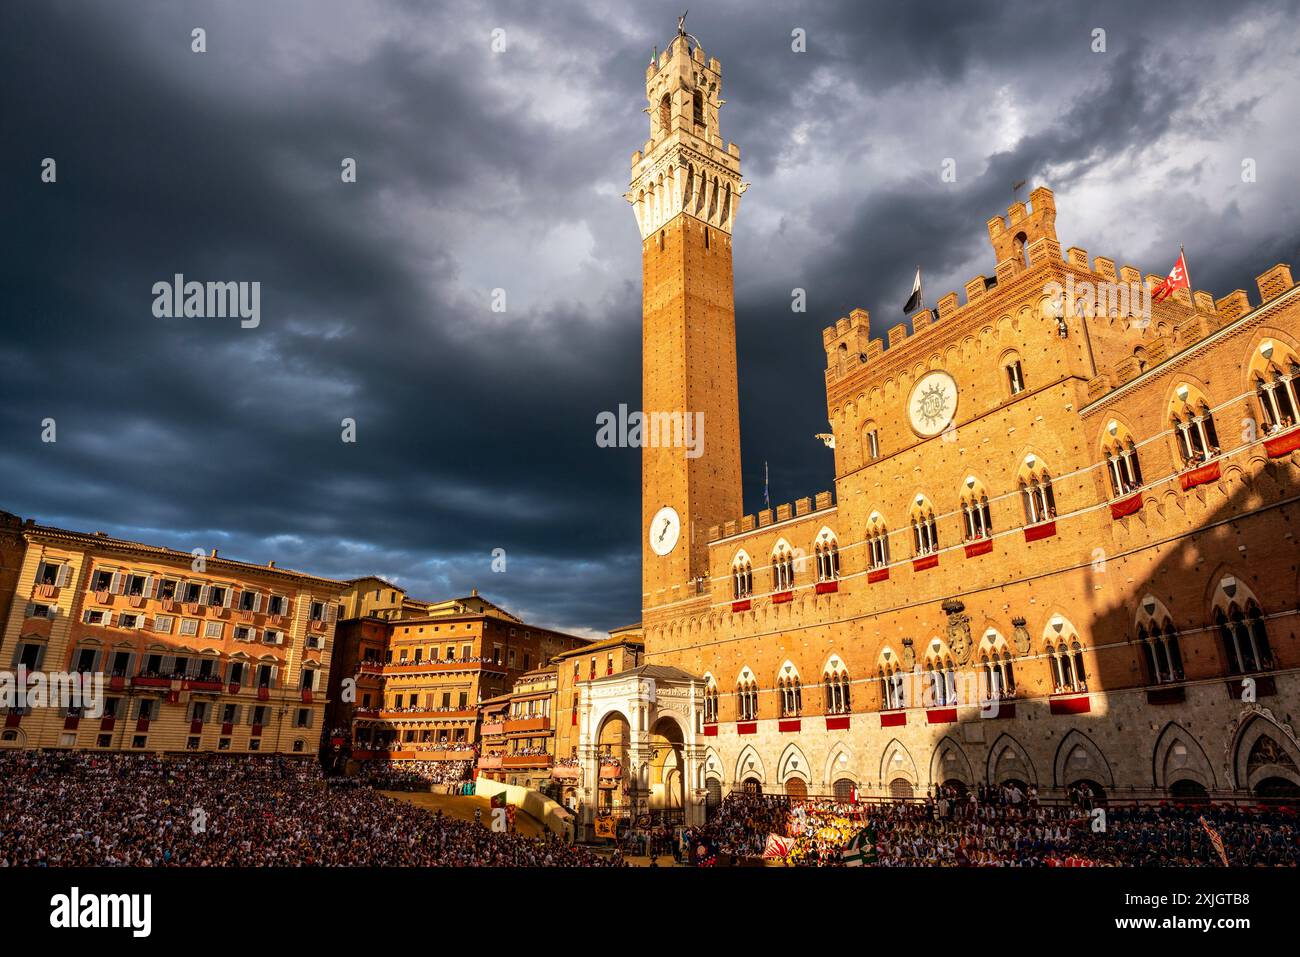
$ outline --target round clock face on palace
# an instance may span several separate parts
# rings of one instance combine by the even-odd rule
[[[665,556],[673,550],[679,540],[681,529],[681,522],[678,513],[670,506],[665,506],[658,511],[651,521],[649,532],[649,543],[652,550],[657,556]]]
[[[957,404],[958,392],[956,384],[952,377],[944,371],[936,370],[925,374],[914,386],[908,400],[908,414],[912,428],[919,436],[930,437],[939,434],[953,421]]]

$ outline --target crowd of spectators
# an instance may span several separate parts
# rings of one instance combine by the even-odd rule
[[[920,801],[795,800],[780,796],[733,793],[721,803],[706,826],[686,835],[695,860],[699,846],[733,858],[762,856],[770,834],[782,837],[787,851],[780,859],[793,866],[838,866],[844,863],[843,850],[855,836],[866,832],[878,866],[1086,866],[1159,867],[1214,866],[1223,864],[1201,819],[1221,838],[1229,863],[1234,866],[1300,866],[1300,818],[1295,807],[1163,802],[1099,805],[1086,785],[1070,790],[1067,803],[1045,805],[1033,794],[1014,786],[963,791],[944,788]]]
[[[445,760],[441,761],[410,760],[406,761],[363,761],[356,776],[380,790],[429,790],[431,785],[441,785],[468,780],[474,762],[470,760]]]
[[[4,750],[0,752],[0,866],[597,866],[622,863],[617,856],[607,859],[549,838],[533,840],[514,833],[495,833],[482,824],[458,820],[390,798],[364,786],[327,787],[315,762],[275,756],[179,756]]]

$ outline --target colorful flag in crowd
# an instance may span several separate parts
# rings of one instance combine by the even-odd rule
[[[772,833],[768,837],[762,857],[766,860],[778,859],[782,859],[787,856],[790,850],[790,846],[789,841],[786,837]]]
[[[493,808],[503,808],[507,806],[506,796],[505,792],[501,792],[490,797],[490,806]]]
[[[842,855],[845,866],[862,866],[866,864],[874,864],[876,860],[876,841],[874,832],[870,829],[864,829],[856,834],[843,849]]]
[[[1202,815],[1199,819],[1220,859],[1225,867],[1230,865],[1224,846],[1222,838]]]
[[[1157,303],[1162,302],[1170,296],[1176,290],[1182,288],[1191,289],[1184,252],[1180,246],[1180,254],[1174,266],[1165,279],[1152,290],[1152,301]]]

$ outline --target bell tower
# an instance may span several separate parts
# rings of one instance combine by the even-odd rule
[[[722,69],[679,24],[679,34],[647,68],[645,82],[651,138],[632,157],[631,184],[625,198],[633,205],[643,245],[643,497],[642,501],[643,609],[695,595],[694,579],[708,574],[706,538],[709,527],[740,518],[742,511],[738,394],[731,238],[740,199],[748,184],[741,181],[739,148],[722,140],[718,126]]]

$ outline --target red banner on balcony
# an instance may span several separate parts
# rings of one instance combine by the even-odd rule
[[[1090,697],[1087,693],[1080,696],[1072,697],[1052,698],[1050,702],[1051,713],[1057,715],[1068,715],[1090,713]]]
[[[232,734],[233,730],[233,723],[227,722],[222,724],[221,731],[221,735],[228,735]]]
[[[113,730],[115,726],[115,718],[111,717],[102,717],[100,725],[100,731],[104,732],[108,732]]]
[[[227,687],[227,692],[230,694],[237,694],[240,690],[240,683],[231,682]]]
[[[269,688],[265,687],[259,687],[257,690],[257,700],[269,700]]]
[[[122,676],[112,676],[109,680],[109,689],[115,691],[119,691],[124,689],[126,679]]]
[[[142,718],[137,720],[136,731],[139,733],[147,733],[149,729],[150,723],[149,719]]]
[[[193,735],[201,734],[203,726],[203,722],[200,720],[191,720],[190,733]]]
[[[259,724],[255,724],[251,726],[250,735],[252,737],[261,737],[263,726]]]
[[[1264,444],[1267,456],[1271,458],[1281,458],[1300,448],[1300,428],[1294,428],[1288,432],[1266,440]]]
[[[1057,534],[1056,524],[1055,521],[1049,521],[1026,527],[1024,530],[1024,538],[1027,543],[1053,537]]]
[[[65,716],[64,730],[76,730],[79,725],[79,717],[75,716]]]
[[[1110,511],[1113,521],[1132,515],[1141,510],[1143,502],[1142,494],[1140,492],[1110,504]]]
[[[927,710],[927,724],[938,724],[953,723],[957,721],[957,709],[953,707],[951,708],[933,708]]]
[[[889,567],[871,570],[868,574],[867,580],[870,585],[876,583],[889,579]]]
[[[705,724],[703,727],[703,735],[709,737],[717,736],[718,732],[718,726],[715,724]]]
[[[756,722],[742,722],[737,724],[737,735],[752,735],[757,733],[757,726]]]
[[[752,603],[750,599],[743,599],[745,600],[733,601],[731,609],[733,613],[747,611],[751,609]]]
[[[302,701],[305,703],[312,703],[313,698],[313,694],[311,690],[307,689],[302,689]]]
[[[1218,480],[1220,476],[1220,463],[1216,460],[1181,474],[1180,483],[1183,490],[1189,490],[1197,486]]]
[[[965,557],[971,558],[990,553],[993,551],[993,543],[990,538],[965,545]]]
[[[849,730],[850,726],[850,717],[846,715],[841,716],[826,716],[826,731],[843,730]]]
[[[797,719],[784,719],[779,721],[778,728],[780,732],[799,732],[801,729],[801,720]]]
[[[935,553],[913,560],[913,565],[914,571],[926,570],[935,567],[939,564],[939,555]]]
[[[884,712],[880,713],[880,725],[882,728],[889,727],[901,727],[906,725],[906,711],[895,711],[893,712]]]
[[[772,599],[772,604],[779,604],[791,602],[793,595],[792,591],[785,591],[773,594]]]
[[[21,721],[22,715],[15,711],[9,711],[5,717],[5,727],[8,728],[18,727]]]
[[[830,581],[824,581],[816,583],[815,590],[815,594],[825,594],[838,592],[838,580],[832,580]]]

